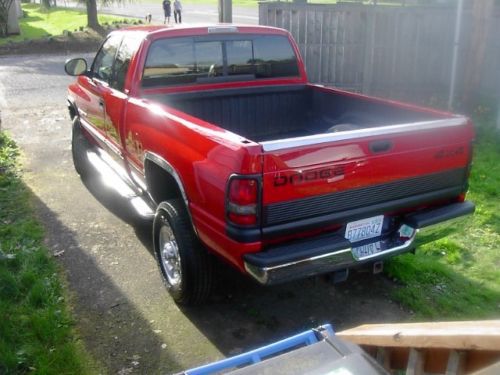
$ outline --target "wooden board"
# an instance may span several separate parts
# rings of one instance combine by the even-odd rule
[[[485,321],[443,322],[396,324],[364,325],[336,333],[342,339],[362,345],[384,346],[389,347],[434,348],[442,348],[462,350],[481,350],[500,351],[500,320]]]

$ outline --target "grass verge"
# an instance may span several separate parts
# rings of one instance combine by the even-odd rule
[[[417,250],[416,254],[407,254],[393,259],[386,265],[386,272],[405,286],[396,292],[394,297],[414,311],[417,319],[482,319],[498,317],[500,313],[500,159],[500,134],[494,130],[494,120],[481,119],[477,123],[477,141],[475,147],[474,163],[470,179],[470,190],[467,198],[476,204],[476,211],[470,224],[457,234],[433,243],[428,244]]]
[[[30,40],[53,36],[62,35],[64,31],[74,32],[83,30],[87,24],[87,17],[86,12],[64,8],[55,8],[45,9],[38,4],[21,4],[25,16],[19,20],[20,22],[21,35],[14,35],[0,39],[0,45],[10,42],[17,42],[26,40]],[[139,22],[133,19],[125,19],[121,17],[109,15],[98,15],[100,25],[106,25],[116,23],[122,24]]]
[[[33,216],[33,209],[30,204],[30,194],[18,175],[17,166],[18,150],[15,143],[0,131],[0,325],[0,374],[22,374],[30,372],[45,374],[79,374],[87,372],[88,361],[80,343],[76,340],[72,327],[72,321],[64,300],[64,293],[59,277],[59,269],[43,245],[43,231],[41,226]]]

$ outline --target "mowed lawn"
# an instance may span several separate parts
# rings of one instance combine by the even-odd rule
[[[43,8],[38,4],[22,4],[22,9],[26,16],[19,20],[20,23],[21,35],[12,35],[7,38],[0,38],[0,45],[10,42],[17,42],[27,40],[45,38],[43,37],[62,35],[64,31],[75,32],[85,28],[87,24],[87,17],[86,12],[64,8],[52,8],[47,10]],[[125,19],[121,17],[109,15],[98,15],[100,25],[116,22],[124,22],[128,23],[139,22],[133,19]]]

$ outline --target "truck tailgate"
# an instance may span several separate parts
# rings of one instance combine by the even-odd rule
[[[332,225],[428,203],[457,197],[467,189],[466,182],[471,155],[472,124],[464,117],[454,117],[448,119],[327,134],[286,140],[261,143],[264,150],[262,210],[263,235],[282,234],[293,229],[299,221],[301,230],[324,226],[326,218]]]

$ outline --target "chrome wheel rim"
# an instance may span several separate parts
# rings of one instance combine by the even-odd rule
[[[181,267],[181,261],[178,246],[174,235],[169,225],[163,225],[160,230],[159,237],[159,247],[162,266],[169,285],[173,287],[178,287],[181,283],[182,272]]]

